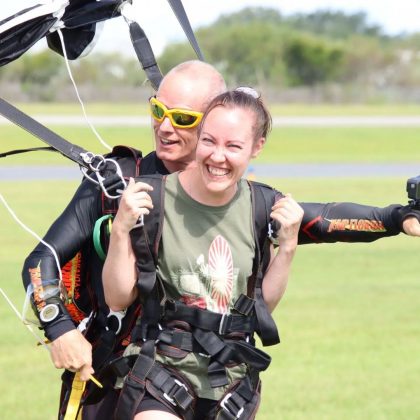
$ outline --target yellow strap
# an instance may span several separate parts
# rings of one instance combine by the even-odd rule
[[[86,382],[80,380],[80,373],[76,372],[72,383],[72,387],[71,392],[68,403],[64,420],[82,420],[82,408],[79,409],[81,398],[85,389]]]

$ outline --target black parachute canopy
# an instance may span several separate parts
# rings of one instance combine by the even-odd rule
[[[72,0],[67,8],[64,15],[61,19],[64,23],[65,28],[62,30],[67,56],[71,60],[78,59],[94,39],[97,30],[96,23],[120,16],[119,7],[124,0],[103,0],[99,1],[93,0]],[[63,55],[62,46],[57,31],[47,35],[47,43],[50,48],[61,55]]]
[[[57,32],[49,32],[60,22],[67,54],[69,59],[76,59],[81,55],[94,39],[96,30],[96,23],[115,17],[120,16],[119,7],[124,0],[64,0],[60,2],[56,0],[48,4],[39,4],[23,10],[12,16],[0,21],[0,67],[18,58],[43,37],[47,37],[47,42],[50,48],[63,55],[62,47]]]
[[[25,9],[18,13],[4,20],[0,21],[0,67],[18,58],[31,47],[40,39],[44,37],[56,22],[57,18],[50,14],[40,16],[31,18],[28,16],[33,16],[33,12],[41,6],[37,5],[30,8]],[[24,20],[27,16],[29,20]]]
[[[97,23],[116,17],[121,16],[121,8],[134,0],[52,0],[48,3],[38,4],[23,10],[5,19],[0,22],[0,67],[17,59],[43,37],[47,37],[47,43],[50,48],[61,55],[65,55],[57,29],[61,29],[67,57],[72,60],[76,59],[91,49],[96,40],[97,30]],[[181,0],[167,0],[170,5],[199,59],[204,60]],[[128,22],[131,28],[133,22]],[[132,46],[136,49],[134,41]]]

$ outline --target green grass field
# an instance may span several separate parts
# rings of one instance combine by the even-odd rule
[[[420,326],[419,319],[420,283],[419,262],[420,241],[403,235],[367,244],[306,245],[298,248],[288,289],[275,314],[283,343],[268,350],[273,359],[270,369],[263,374],[263,399],[257,419],[323,419],[419,419],[418,396],[420,388]],[[260,162],[310,162],[329,161],[420,162],[418,140],[420,129],[337,129],[285,129],[274,130]],[[56,419],[60,372],[54,369],[45,350],[37,346],[34,339],[0,296],[1,337],[0,366],[0,405],[2,418],[22,420]],[[397,202],[406,202],[405,179],[385,177],[362,179],[261,179],[294,196],[299,201],[350,201],[381,206]],[[20,218],[41,236],[70,199],[78,181],[19,182],[9,183],[0,181],[0,191]],[[0,202],[0,285],[21,311],[24,299],[20,276],[23,260],[38,241],[18,226]],[[107,129],[102,134],[112,144],[134,144],[145,151],[151,150],[153,146],[149,129]],[[0,151],[42,144],[19,129],[0,126]],[[1,165],[64,164],[67,159],[46,152],[3,158]],[[86,148],[102,151],[87,128],[57,127],[57,131]],[[327,115],[331,109],[315,111]],[[316,110],[306,110],[309,115]]]
[[[344,162],[420,162],[420,127],[402,128],[396,127],[378,128],[360,127],[356,128],[334,127],[279,127],[274,128],[263,150],[257,161],[261,163]],[[134,145],[145,153],[153,150],[154,144],[150,127],[108,128],[96,127],[101,136],[109,145],[126,144]],[[1,165],[72,165],[71,161],[56,153],[46,152],[32,152],[7,157],[1,160]],[[44,143],[17,127],[7,126],[0,126],[0,137],[1,151],[13,150],[19,148],[44,146]],[[107,151],[87,127],[56,127],[55,130],[62,136],[70,141],[96,153],[106,153]]]
[[[288,291],[274,314],[281,330],[282,344],[268,349],[273,359],[269,371],[263,374],[263,400],[258,419],[351,419],[358,418],[381,419],[418,419],[418,399],[420,364],[420,325],[418,321],[418,303],[420,299],[420,280],[418,260],[420,245],[415,239],[401,235],[369,244],[306,245],[298,249]],[[47,352],[36,345],[34,339],[0,297],[2,349],[0,359],[0,403],[3,419],[54,419],[57,404],[59,372],[51,366]],[[291,191],[299,201],[316,201],[348,200],[379,205],[405,201],[404,180],[397,178],[378,179],[312,180],[266,180],[285,191]],[[59,214],[77,183],[50,181],[41,184],[33,182],[0,183],[0,190],[21,219],[39,234],[43,234],[55,216]],[[21,310],[23,303],[23,292],[20,275],[23,259],[37,242],[17,225],[0,205],[0,236],[4,245],[0,249],[1,286]],[[23,403],[17,403],[16,394]]]
[[[321,105],[317,104],[313,105],[303,104],[269,104],[270,110],[274,115],[294,116],[295,115],[307,116],[338,115],[353,115],[357,116],[378,115],[386,116],[389,115],[414,115],[416,116],[420,114],[420,105],[416,104],[357,104],[339,105],[329,104]],[[86,109],[89,115],[135,115],[147,113],[147,104],[140,103],[85,103]],[[81,115],[80,105],[75,102],[73,103],[31,103],[15,104],[29,114],[70,114]]]

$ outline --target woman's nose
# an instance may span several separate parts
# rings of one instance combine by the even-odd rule
[[[218,147],[213,151],[212,158],[213,160],[218,162],[226,160],[225,159],[225,153],[223,148]]]

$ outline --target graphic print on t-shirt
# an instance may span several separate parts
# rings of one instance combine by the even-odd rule
[[[211,244],[209,251],[209,256],[208,261],[209,269],[211,297],[215,306],[211,310],[221,313],[227,312],[229,303],[232,295],[233,279],[233,263],[232,254],[228,243],[222,236],[218,235]]]
[[[221,235],[217,235],[210,245],[208,255],[208,263],[205,262],[205,257],[201,254],[196,261],[196,273],[181,273],[179,279],[180,292],[182,295],[180,299],[184,303],[220,313],[224,313],[228,312],[230,303],[232,298],[234,279],[238,274],[239,269],[234,269],[231,249],[227,241]]]

